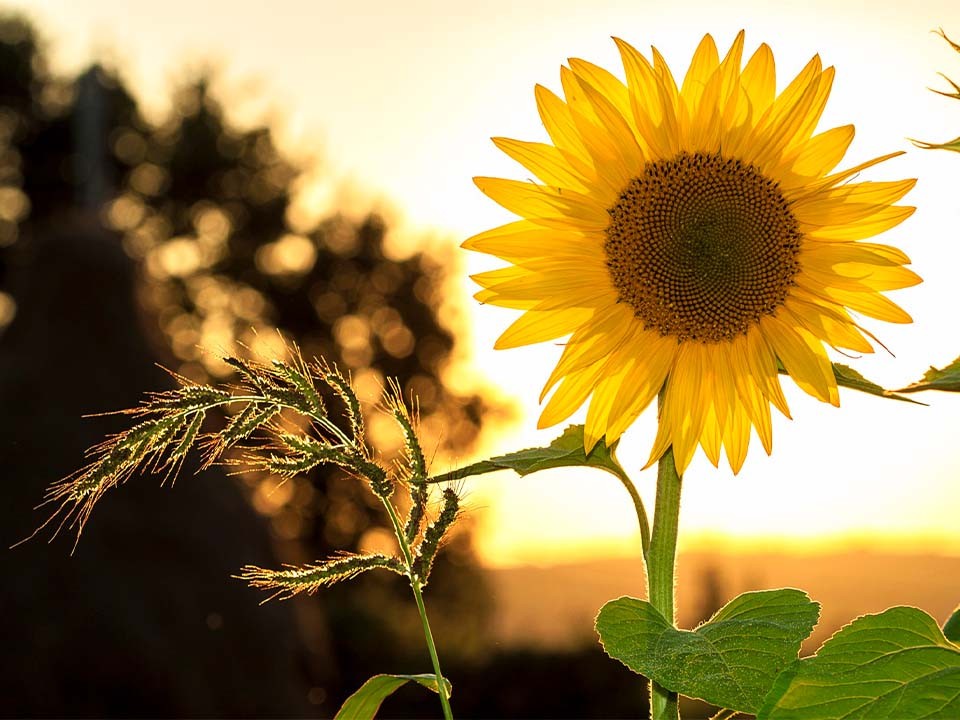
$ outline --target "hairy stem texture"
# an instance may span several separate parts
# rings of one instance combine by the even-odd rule
[[[647,562],[648,594],[649,601],[670,623],[675,625],[674,593],[675,585],[675,566],[681,490],[682,481],[677,472],[671,447],[658,462],[658,475],[654,519]],[[679,715],[677,695],[651,681],[651,720],[678,720]]]

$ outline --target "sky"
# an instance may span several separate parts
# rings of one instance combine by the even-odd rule
[[[303,206],[319,216],[329,207],[380,208],[396,218],[394,240],[399,253],[411,237],[428,235],[433,244],[455,247],[467,236],[514,219],[473,187],[473,175],[526,179],[529,174],[493,147],[490,136],[546,140],[532,96],[536,82],[559,91],[559,67],[569,56],[586,58],[622,76],[612,35],[643,49],[655,44],[679,76],[704,32],[713,33],[722,54],[740,28],[747,29],[747,53],[767,41],[776,56],[780,89],[817,53],[838,72],[820,130],[854,122],[858,134],[841,168],[896,149],[910,152],[871,171],[862,179],[920,178],[906,201],[919,207],[914,217],[879,239],[906,250],[925,283],[893,295],[915,318],[912,325],[869,324],[892,352],[843,361],[890,388],[916,381],[930,364],[942,366],[960,354],[956,269],[960,264],[960,155],[914,150],[906,138],[943,141],[960,135],[960,103],[931,93],[929,87],[949,88],[939,71],[960,81],[960,56],[931,31],[939,27],[960,39],[960,7],[955,0],[811,0],[772,3],[756,0],[654,2],[639,0],[468,3],[436,0],[406,2],[274,0],[269,3],[181,0],[147,1],[2,0],[0,9],[19,9],[32,18],[48,40],[54,70],[73,73],[97,56],[114,64],[151,114],[162,116],[170,89],[184,79],[185,68],[219,67],[216,90],[238,122],[275,122],[289,152],[319,158],[322,172],[302,197]],[[841,542],[861,546],[960,553],[960,454],[957,450],[960,397],[926,393],[924,408],[842,391],[840,410],[821,404],[791,386],[786,392],[794,419],[774,418],[774,454],[767,458],[755,437],[744,469],[737,477],[697,456],[685,476],[680,547],[829,547]],[[637,554],[639,542],[630,499],[616,481],[598,471],[551,471],[520,479],[506,472],[468,482],[468,503],[476,523],[478,552],[492,566]],[[549,442],[562,428],[536,432],[537,396],[561,350],[554,344],[495,352],[492,343],[517,313],[474,303],[468,273],[497,267],[495,260],[461,253],[445,315],[457,323],[465,359],[449,379],[467,390],[482,381],[494,382],[522,410],[515,424],[490,434],[483,451],[491,455]],[[647,411],[622,438],[619,455],[652,509],[656,471],[640,471],[655,433],[655,412]]]

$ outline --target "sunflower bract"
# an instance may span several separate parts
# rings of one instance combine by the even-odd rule
[[[462,246],[509,261],[509,266],[476,275],[478,301],[525,311],[497,340],[497,349],[567,338],[559,361],[546,382],[541,401],[553,390],[540,418],[540,428],[561,422],[589,400],[585,429],[586,451],[602,437],[612,444],[663,389],[659,430],[650,455],[652,464],[672,445],[678,471],[683,473],[699,444],[715,466],[724,450],[733,472],[741,470],[753,428],[768,454],[772,449],[771,405],[789,417],[778,374],[778,362],[801,389],[824,402],[839,405],[837,386],[825,347],[872,353],[860,316],[904,324],[911,317],[881,293],[921,282],[898,248],[862,241],[897,225],[914,211],[896,204],[916,181],[853,182],[862,170],[902,153],[893,153],[840,172],[835,170],[855,135],[851,125],[814,134],[829,95],[834,73],[815,56],[778,96],[772,51],[765,43],[743,64],[743,31],[721,61],[711,35],[704,36],[679,87],[656,48],[650,61],[627,43],[617,39],[627,82],[588,62],[574,59],[560,70],[564,99],[537,85],[536,103],[552,144],[494,138],[498,147],[533,173],[539,183],[480,177],[474,181],[485,194],[523,219],[470,237]]]

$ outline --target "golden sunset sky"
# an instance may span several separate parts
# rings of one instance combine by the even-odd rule
[[[288,152],[321,158],[322,178],[304,190],[304,211],[320,214],[333,205],[386,210],[397,224],[396,247],[426,231],[436,245],[455,246],[472,234],[513,219],[473,187],[475,174],[525,179],[528,174],[492,147],[491,135],[545,141],[533,99],[534,83],[559,89],[559,66],[569,57],[583,57],[622,75],[612,34],[643,50],[655,44],[679,76],[704,32],[713,33],[722,54],[742,27],[747,30],[747,54],[766,41],[775,53],[781,89],[815,52],[838,71],[821,129],[854,122],[858,135],[842,167],[901,148],[908,154],[866,172],[862,179],[920,178],[906,201],[919,207],[914,216],[879,240],[905,249],[925,283],[893,295],[915,317],[912,325],[867,324],[891,350],[859,359],[836,358],[890,388],[916,380],[930,364],[944,365],[960,354],[960,154],[914,150],[907,137],[943,142],[960,134],[960,103],[929,93],[928,86],[948,88],[938,70],[960,81],[960,56],[930,31],[940,27],[960,40],[960,4],[955,0],[682,1],[635,0],[523,2],[273,0],[267,3],[219,0],[4,0],[0,8],[25,12],[49,41],[54,71],[75,72],[95,57],[115,65],[149,111],[158,115],[186,67],[221,67],[216,92],[236,120],[269,120],[279,128]],[[744,470],[736,477],[697,456],[685,477],[680,546],[824,547],[840,543],[960,553],[960,397],[927,393],[925,408],[842,391],[840,410],[816,402],[785,381],[794,420],[774,419],[774,453],[768,459],[755,437]],[[505,473],[467,483],[482,558],[494,566],[639,552],[630,499],[616,481],[601,473],[556,471],[521,479]],[[497,384],[523,410],[515,425],[490,433],[484,451],[490,455],[548,442],[560,430],[535,431],[538,391],[561,351],[554,344],[494,353],[492,343],[516,313],[474,304],[468,273],[497,266],[493,260],[463,254],[450,290],[452,306],[459,305],[465,358],[450,378],[467,389],[483,377]],[[624,435],[619,455],[652,508],[655,470],[640,471],[656,429],[651,409]]]

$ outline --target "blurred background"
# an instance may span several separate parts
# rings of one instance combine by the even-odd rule
[[[912,151],[872,172],[871,179],[919,177],[915,217],[883,238],[909,252],[926,283],[898,294],[914,325],[873,328],[892,351],[846,362],[888,387],[901,387],[960,353],[956,319],[960,157],[911,149],[906,137],[945,142],[960,133],[960,104],[928,92],[927,85],[948,89],[938,70],[960,81],[960,56],[928,31],[940,27],[960,38],[960,12],[951,0],[779,3],[775,11],[750,0],[724,4],[629,2],[492,2],[485,9],[437,0],[338,3],[277,0],[268,6],[223,1],[7,0],[0,3],[0,453],[4,471],[3,541],[12,546],[47,517],[35,508],[46,486],[82,465],[84,449],[124,427],[122,418],[81,416],[133,406],[146,390],[171,387],[158,363],[200,382],[228,381],[222,353],[283,353],[277,332],[350,370],[370,413],[371,441],[389,456],[398,442],[373,409],[386,377],[395,377],[421,400],[424,438],[437,472],[486,456],[549,442],[560,430],[535,431],[536,395],[560,351],[555,345],[496,353],[489,349],[513,313],[473,304],[468,273],[494,266],[456,249],[465,237],[511,219],[473,188],[472,175],[525,176],[485,140],[492,134],[543,140],[531,92],[535,82],[558,87],[558,66],[571,54],[617,69],[612,33],[642,48],[654,41],[679,75],[704,31],[723,48],[746,26],[749,51],[763,40],[773,45],[781,88],[816,51],[839,72],[822,127],[855,122],[859,131],[848,163],[902,148]],[[373,498],[356,481],[320,472],[280,485],[269,477],[185,470],[173,489],[137,477],[100,503],[74,555],[69,533],[3,551],[1,713],[10,716],[146,716],[327,717],[372,673],[429,670],[410,590],[396,576],[372,573],[311,597],[260,606],[262,595],[230,577],[242,566],[306,562],[343,550],[390,548],[391,536]],[[918,605],[942,621],[960,600],[958,401],[946,396],[921,397],[927,408],[845,393],[838,411],[788,389],[794,421],[775,421],[775,452],[768,459],[756,445],[739,477],[697,458],[687,473],[681,535],[679,621],[690,628],[740,591],[788,585],[804,588],[824,607],[808,651],[854,616],[896,604]],[[644,593],[636,522],[623,488],[603,474],[553,471],[530,477],[486,476],[466,483],[468,513],[438,563],[426,596],[445,671],[454,683],[454,709],[462,717],[637,717],[645,713],[643,684],[598,649],[591,620],[606,599]],[[641,472],[656,421],[648,411],[624,437],[619,454],[652,507],[654,472]],[[383,704],[386,717],[437,716],[436,698],[410,687]]]

